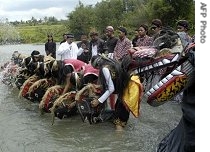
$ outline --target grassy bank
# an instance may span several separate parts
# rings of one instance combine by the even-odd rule
[[[55,42],[60,42],[62,39],[62,35],[67,32],[65,27],[62,25],[37,25],[33,26],[25,25],[20,25],[15,27],[19,34],[21,41],[21,43],[45,43],[47,40],[47,36],[48,34],[52,34]]]

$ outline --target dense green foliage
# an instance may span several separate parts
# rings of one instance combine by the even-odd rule
[[[189,32],[192,36],[195,32],[195,4],[194,0],[130,0],[102,0],[102,2],[98,3],[94,6],[86,6],[81,2],[77,5],[74,11],[70,12],[67,16],[68,19],[65,21],[59,21],[53,17],[46,18],[43,20],[37,20],[33,16],[31,20],[25,22],[21,21],[22,22],[13,22],[10,24],[14,25],[19,33],[19,36],[22,43],[41,43],[46,42],[47,38],[47,34],[53,34],[54,40],[57,42],[61,42],[63,33],[74,33],[76,40],[79,40],[81,34],[85,33],[86,34],[93,30],[98,31],[102,35],[104,30],[107,25],[111,25],[115,28],[122,26],[126,27],[128,31],[128,36],[130,39],[133,35],[134,31],[140,24],[146,24],[150,26],[152,19],[157,18],[161,19],[165,27],[166,26],[170,26],[176,29],[176,22],[181,19],[185,19],[189,21],[190,25],[190,30]],[[3,38],[3,37],[8,34],[4,34],[0,29],[0,37],[1,43]]]
[[[158,18],[162,20],[164,26],[170,26],[176,30],[176,25],[177,21],[181,19],[185,19],[189,21],[190,25],[190,29],[189,33],[192,35],[194,34],[195,16],[195,4],[193,0],[133,0],[104,0],[101,2],[96,4],[95,7],[85,6],[80,2],[73,12],[69,13],[68,18],[67,24],[67,28],[73,32],[78,38],[80,33],[88,33],[88,31],[95,30],[102,34],[103,34],[103,31],[107,25],[111,25],[115,28],[120,26],[124,26],[128,29],[129,37],[133,36],[134,29],[138,28],[138,26],[142,24],[146,24],[150,26],[152,19]]]

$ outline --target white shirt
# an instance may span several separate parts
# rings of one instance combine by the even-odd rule
[[[79,51],[76,43],[74,42],[73,41],[70,45],[67,41],[63,43],[59,46],[59,47],[57,51],[57,54],[61,56],[61,60],[68,59],[77,59],[78,53]]]
[[[92,44],[92,56],[93,56],[97,55],[98,51],[97,50],[97,45],[93,46]]]
[[[98,100],[101,104],[102,103],[113,93],[115,89],[114,84],[112,80],[110,72],[108,68],[104,67],[102,70],[103,73],[105,78],[106,82],[108,88],[107,89],[104,93]]]

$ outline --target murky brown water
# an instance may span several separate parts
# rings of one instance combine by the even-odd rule
[[[181,116],[181,112],[180,105],[169,102],[159,107],[152,107],[145,103],[141,103],[141,116],[138,118],[134,118],[131,114],[128,124],[123,132],[119,133],[115,131],[114,125],[108,122],[94,125],[90,125],[82,122],[79,116],[61,120],[57,119],[52,127],[51,122],[51,114],[46,114],[41,116],[38,109],[38,104],[32,103],[24,98],[18,99],[18,89],[9,87],[0,82],[0,152],[76,152],[125,152],[129,151],[134,152],[154,152],[157,145],[164,136],[173,128],[177,125]],[[0,46],[0,65],[9,60],[13,51],[17,50],[22,53],[30,54],[32,50],[36,49],[43,53],[44,53],[44,45],[34,45],[28,44],[26,45],[12,45]]]

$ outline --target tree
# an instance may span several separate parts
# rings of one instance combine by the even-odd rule
[[[157,18],[161,19],[164,24],[165,25],[173,27],[179,19],[185,19],[191,22],[195,16],[194,7],[195,7],[194,2],[193,0],[154,0],[148,0],[147,4],[146,5],[148,12],[150,12],[150,18]]]
[[[51,24],[55,24],[59,21],[53,16],[48,18],[48,22],[53,23]]]
[[[92,6],[84,6],[84,4],[80,2],[79,1],[79,5],[74,9],[76,10],[70,13],[69,13],[67,17],[68,19],[67,23],[65,24],[68,30],[74,34],[76,39],[79,39],[81,34],[85,33],[89,33],[89,32],[92,26],[93,28],[95,24],[94,25],[95,19],[96,17],[93,9]]]
[[[109,0],[107,1],[103,1],[100,3],[96,4],[95,8],[95,12],[97,17],[95,22],[96,24],[96,28],[100,31],[102,32],[105,28],[108,25],[112,25],[114,27],[120,27],[118,26],[122,25],[124,17],[124,8],[123,1],[121,0]]]
[[[35,26],[37,23],[37,18],[36,20],[33,16],[31,19],[31,23]]]

